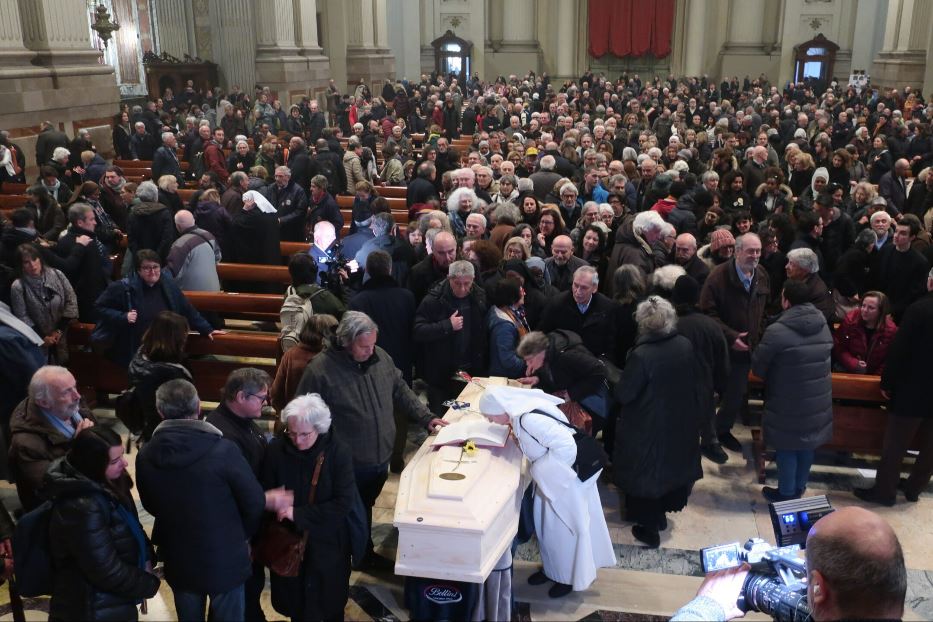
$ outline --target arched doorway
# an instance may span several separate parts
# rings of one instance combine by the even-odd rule
[[[826,85],[832,79],[836,54],[839,49],[838,45],[825,38],[820,32],[816,37],[797,46],[795,50],[795,82],[815,82],[820,85]]]
[[[451,30],[447,30],[442,36],[431,42],[435,52],[435,71],[440,75],[446,77],[452,74],[463,85],[470,76],[472,43],[456,36]]]

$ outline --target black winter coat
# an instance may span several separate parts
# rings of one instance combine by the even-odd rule
[[[765,381],[765,416],[763,420],[767,445],[779,450],[812,450],[830,441],[832,437],[832,397],[831,358],[833,340],[823,314],[809,302],[786,309],[777,320],[767,328],[752,357],[752,372]]]
[[[379,327],[377,345],[385,350],[391,357],[396,366],[401,372],[407,384],[411,385],[414,347],[412,337],[416,307],[414,296],[410,291],[402,287],[390,276],[376,276],[363,283],[361,290],[349,301],[349,309],[366,313]]]
[[[135,254],[140,249],[149,249],[157,252],[163,265],[167,258],[169,249],[174,241],[176,232],[171,209],[162,203],[147,203],[143,202],[133,206],[128,217],[128,252]]]
[[[888,351],[881,379],[881,388],[891,394],[891,413],[897,416],[916,417],[927,419],[933,417],[933,407],[929,397],[929,383],[933,373],[933,360],[930,356],[933,346],[933,293],[928,293],[908,307]]]
[[[306,191],[292,178],[284,188],[280,188],[276,182],[267,186],[263,193],[276,209],[280,227],[280,241],[286,241],[301,242],[306,240],[306,228],[308,213],[308,197]]]
[[[136,463],[138,486],[142,504],[155,518],[153,539],[164,562],[166,579],[174,589],[205,593],[223,593],[242,585],[253,572],[247,542],[258,529],[265,503],[263,489],[237,446],[223,437],[219,430],[206,422],[193,420],[169,420],[163,422],[139,452]]]
[[[446,269],[442,272],[435,267],[432,256],[428,255],[413,266],[408,276],[407,288],[414,293],[416,304],[420,304],[432,286],[442,279],[445,279],[447,275]]]
[[[706,383],[698,382],[699,374],[693,347],[686,337],[675,332],[665,336],[641,336],[629,354],[620,382],[615,385],[615,396],[622,406],[622,417],[618,425],[613,465],[615,484],[628,495],[650,499],[657,499],[678,488],[691,484],[703,476],[700,460],[699,442],[700,428],[703,417],[699,395]]]
[[[486,315],[488,308],[484,291],[479,285],[474,283],[469,294],[469,317],[465,318],[461,334],[453,330],[450,318],[457,308],[449,282],[445,279],[433,286],[420,304],[415,315],[413,338],[421,347],[419,358],[419,374],[428,384],[440,385],[462,367],[457,352],[457,338],[467,338],[466,349],[469,360],[466,367],[472,375],[484,375],[487,365],[488,335],[486,328]]]
[[[584,346],[595,356],[607,355],[611,360],[615,359],[617,316],[619,309],[618,304],[598,292],[594,293],[585,314],[580,311],[570,291],[562,293],[550,301],[545,308],[538,329],[546,333],[561,329],[574,332],[580,337]]]
[[[108,271],[112,266],[107,256],[102,253],[95,233],[76,228],[73,224],[60,238],[54,249],[57,255],[63,259],[74,255],[77,247],[76,237],[87,235],[93,239],[77,257],[78,261],[63,269],[71,284],[77,297],[80,322],[96,323],[98,316],[95,304],[97,299],[106,288],[110,280]]]
[[[139,406],[143,412],[143,440],[149,440],[155,427],[161,422],[161,418],[156,409],[155,400],[155,393],[162,384],[171,380],[178,379],[193,380],[190,372],[182,365],[178,363],[161,362],[151,361],[142,352],[137,351],[128,368],[128,378],[130,386],[134,389]]]
[[[606,376],[605,367],[602,362],[590,353],[576,333],[559,329],[547,334],[549,344],[544,363],[534,375],[540,379],[537,387],[548,393],[554,393],[558,391],[567,391],[571,400],[579,401],[598,392],[605,381]]]
[[[275,265],[280,265],[281,259],[278,219],[276,215],[263,213],[257,207],[249,210],[241,210],[234,214],[227,232],[224,260],[230,262]],[[238,291],[260,293],[282,293],[282,287],[278,284],[259,281],[243,281],[238,284]]]
[[[282,486],[294,492],[294,525],[299,531],[308,532],[309,536],[299,577],[288,578],[271,573],[272,604],[276,611],[297,620],[341,620],[349,596],[350,558],[350,545],[346,519],[356,492],[352,455],[348,447],[331,433],[321,435],[309,450],[300,451],[288,440],[280,436],[270,442],[263,470],[262,483],[266,490]],[[324,458],[313,505],[308,504],[311,480],[317,458],[323,452]]]
[[[715,412],[714,392],[721,395],[726,388],[730,366],[729,347],[719,325],[711,318],[694,309],[689,309],[679,314],[677,327],[679,332],[691,342],[699,370],[697,388],[701,412],[713,416]]]
[[[156,576],[144,570],[146,559],[140,559],[140,545],[144,547],[147,557],[151,557],[142,527],[139,523],[135,507],[129,500],[122,502],[114,492],[89,479],[79,472],[63,457],[50,464],[42,493],[54,502],[51,518],[50,541],[54,580],[50,609],[50,620],[134,620],[138,619],[136,601],[155,596],[161,582]],[[135,521],[138,541],[127,521]],[[127,487],[132,485],[125,475]]]

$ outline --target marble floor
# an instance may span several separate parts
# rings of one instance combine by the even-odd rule
[[[618,562],[615,568],[602,569],[591,589],[556,600],[547,597],[547,586],[531,587],[525,580],[537,568],[539,557],[534,538],[516,553],[514,587],[517,620],[620,620],[645,621],[665,619],[693,596],[702,578],[697,552],[701,547],[758,537],[774,542],[766,501],[762,499],[751,461],[749,429],[737,425],[736,434],[744,442],[744,456],[729,452],[729,461],[722,466],[703,460],[704,478],[697,482],[686,510],[669,516],[670,528],[661,534],[661,548],[650,551],[636,542],[630,532],[631,524],[622,519],[617,490],[605,480],[598,485]],[[933,619],[933,493],[933,486],[915,504],[901,500],[894,508],[870,507],[890,522],[904,546],[908,570],[907,619]],[[409,620],[402,599],[402,580],[396,576],[354,572],[351,578],[351,598],[346,610],[347,620]],[[851,494],[852,487],[868,485],[873,463],[819,454],[808,486],[808,495],[827,494],[836,508],[863,504]],[[377,549],[385,556],[394,558],[397,535],[392,525],[398,476],[392,474],[375,506],[373,531]],[[156,598],[150,600],[144,620],[175,620],[171,592],[165,584]],[[28,620],[47,619],[48,599],[34,599],[26,602]],[[0,483],[0,497],[10,510],[19,506],[12,485]],[[0,620],[12,620],[7,589],[0,588]],[[272,609],[267,590],[264,594],[264,607],[268,621],[285,619]],[[408,441],[410,450],[421,444],[422,433],[413,430]],[[112,413],[104,410],[102,424],[122,428],[112,417]],[[152,529],[152,517],[141,511],[146,530]],[[769,483],[774,485],[774,464],[768,466]],[[760,614],[749,614],[745,619],[770,619]],[[131,470],[135,453],[130,458]]]

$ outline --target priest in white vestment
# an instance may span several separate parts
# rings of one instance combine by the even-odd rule
[[[531,463],[531,475],[535,485],[533,507],[534,524],[544,568],[529,577],[529,583],[534,585],[554,581],[548,595],[556,597],[587,589],[596,578],[598,567],[615,567],[616,561],[597,487],[598,472],[582,483],[571,466],[576,459],[576,446],[571,429],[561,423],[568,420],[556,406],[564,401],[537,389],[491,386],[487,388],[478,405],[483,414],[496,423],[510,424],[523,453]]]

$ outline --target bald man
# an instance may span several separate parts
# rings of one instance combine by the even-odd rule
[[[906,182],[906,178],[910,168],[910,164],[907,160],[902,158],[896,161],[893,169],[881,176],[878,186],[878,194],[887,201],[888,207],[887,212],[897,217],[903,211],[907,196]]]
[[[177,285],[183,291],[220,291],[220,284],[216,266],[222,259],[221,249],[213,234],[206,230],[196,226],[192,213],[187,210],[179,210],[174,217],[175,226],[179,235],[170,248],[165,267],[171,271]]]
[[[877,514],[859,507],[847,507],[835,511],[821,519],[811,528],[806,541],[806,558],[808,573],[807,599],[814,621],[853,619],[898,620],[903,616],[907,582],[903,552],[897,537],[890,525]],[[696,598],[678,611],[672,621],[709,620],[730,620],[745,615],[736,605],[749,569],[745,566],[709,574],[699,588]]]
[[[751,156],[742,169],[744,175],[745,185],[745,190],[751,195],[755,192],[760,185],[764,183],[765,178],[764,171],[767,165],[768,155],[768,151],[766,147],[760,146],[756,146],[751,149]]]
[[[457,242],[453,234],[447,231],[442,231],[435,236],[431,249],[431,254],[413,266],[409,274],[407,287],[411,290],[415,297],[417,305],[419,304],[433,284],[442,279],[447,277],[449,265],[457,259]]]
[[[709,274],[709,267],[697,255],[697,242],[695,237],[689,233],[682,233],[675,239],[674,256],[676,263],[684,268],[687,274],[694,278],[698,283],[701,288]]]

